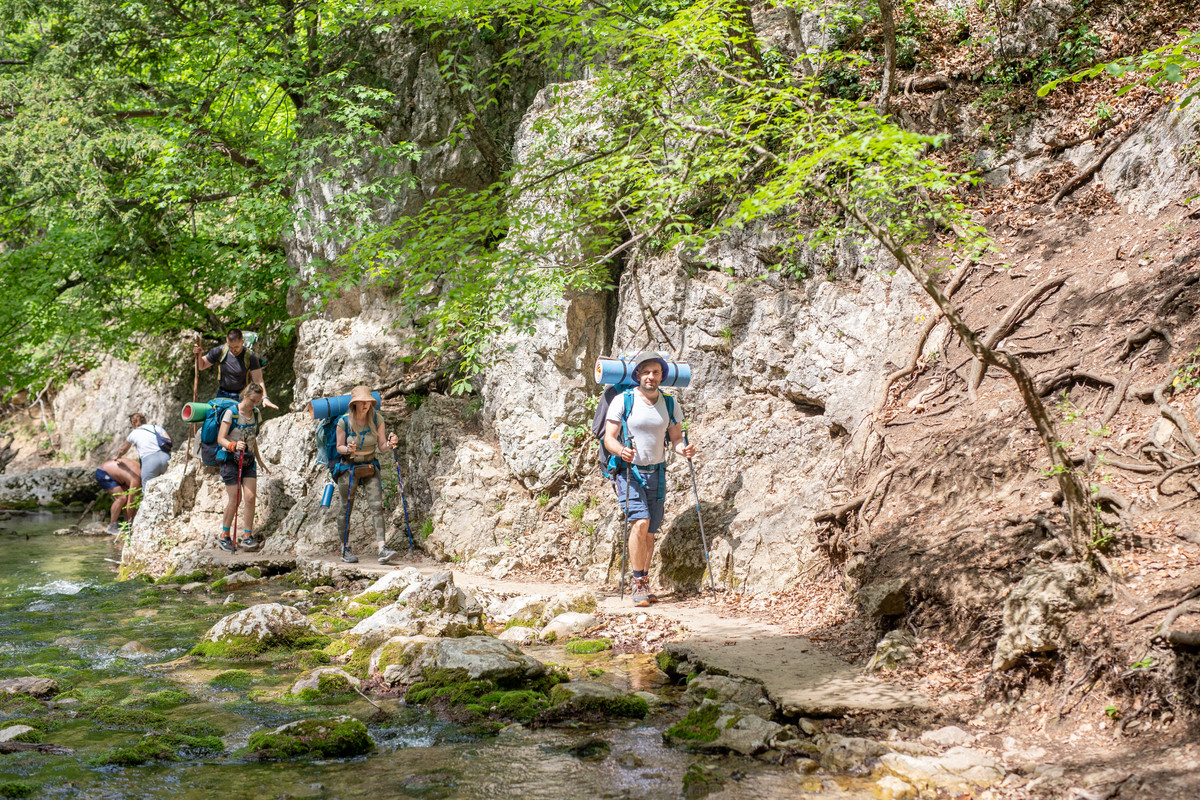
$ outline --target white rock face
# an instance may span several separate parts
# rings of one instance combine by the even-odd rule
[[[1079,564],[1057,563],[1046,565],[1036,565],[1027,570],[1024,578],[1011,591],[1004,602],[1004,630],[997,644],[993,664],[994,670],[1006,670],[1015,665],[1020,657],[1026,653],[1055,651],[1060,647],[1064,630],[1071,613],[1083,605],[1091,591],[1090,575]]]
[[[893,774],[918,787],[955,792],[965,792],[977,787],[985,788],[992,786],[1004,779],[1004,769],[983,753],[963,747],[954,747],[941,756],[915,757],[898,753],[889,753],[880,757],[880,763]]]
[[[575,612],[568,612],[559,615],[550,620],[540,632],[539,638],[543,640],[563,640],[569,637],[581,635],[589,629],[597,624],[598,620],[590,614]]]
[[[353,600],[362,600],[366,595],[379,594],[387,595],[394,593],[398,595],[411,586],[419,584],[424,578],[418,569],[410,567],[404,567],[387,573],[377,580],[361,593],[354,596]]]
[[[383,674],[384,680],[390,684],[410,684],[419,680],[426,669],[459,671],[465,680],[517,681],[533,679],[543,674],[546,669],[541,662],[522,653],[517,645],[488,636],[470,636],[454,639],[423,637],[397,637],[390,640],[372,654],[372,671]]]
[[[515,625],[506,629],[496,637],[501,640],[514,643],[521,646],[531,644],[537,640],[538,633],[537,629],[519,625]]]
[[[1194,102],[1185,109],[1174,107],[1164,108],[1117,149],[1100,170],[1099,178],[1127,212],[1156,214],[1171,203],[1195,193],[1200,164],[1194,156],[1200,137],[1200,109]]]
[[[596,610],[598,604],[594,592],[584,589],[579,589],[561,593],[553,596],[546,604],[541,616],[542,622],[546,623],[563,614],[572,613],[589,615]]]
[[[0,742],[6,742],[11,741],[24,734],[36,730],[32,727],[27,725],[19,724],[3,728],[0,732]]]
[[[546,608],[546,598],[540,594],[530,596],[519,596],[494,602],[487,607],[487,617],[496,624],[504,624],[514,619],[537,621],[541,620]]]
[[[943,747],[968,746],[974,742],[976,737],[956,726],[947,726],[923,733],[918,739],[925,744]]]
[[[100,489],[94,478],[94,470],[76,467],[51,467],[20,474],[0,475],[0,508],[21,508],[34,504],[41,506],[52,506],[91,501],[100,494]]]
[[[482,632],[482,608],[470,594],[456,587],[451,572],[441,572],[424,579],[401,601],[386,606],[360,622],[348,631],[346,635],[374,639],[381,637],[410,636],[464,637]]]
[[[260,641],[269,638],[292,639],[309,634],[316,634],[317,630],[307,618],[296,608],[276,603],[267,603],[253,606],[223,618],[216,623],[205,636],[205,641],[218,642],[234,637],[245,637]]]

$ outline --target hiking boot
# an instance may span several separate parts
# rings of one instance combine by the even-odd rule
[[[341,553],[341,560],[347,563],[358,563],[359,559],[351,551],[348,547],[343,547]]]
[[[252,535],[243,535],[239,543],[239,546],[246,549],[254,549],[260,546],[261,542]]]
[[[228,536],[220,536],[218,539],[218,546],[223,550],[229,552],[233,552],[235,548],[232,539]]]
[[[120,536],[121,532],[121,528],[120,523],[111,523],[106,530],[106,534],[114,536]]]
[[[390,549],[385,546],[381,546],[378,555],[378,563],[383,564],[391,564],[393,559],[398,555],[398,552]]]
[[[632,585],[632,593],[633,605],[636,607],[644,607],[649,606],[651,602],[650,597],[649,582],[648,578],[634,578]]]

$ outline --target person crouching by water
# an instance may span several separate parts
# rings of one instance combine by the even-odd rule
[[[144,487],[154,478],[164,473],[168,467],[172,442],[165,429],[158,425],[147,424],[147,418],[142,413],[133,413],[129,418],[132,430],[115,456],[120,459],[132,445],[136,448],[140,462],[141,483]]]
[[[231,409],[225,410],[216,440],[224,452],[219,468],[221,478],[226,488],[227,500],[218,544],[223,550],[232,551],[231,527],[238,510],[239,494],[242,502],[242,533],[237,546],[248,549],[255,549],[261,544],[253,535],[253,519],[255,511],[257,464],[262,463],[265,473],[271,474],[257,448],[257,435],[260,424],[258,406],[264,399],[264,388],[256,383],[250,383],[242,390],[236,413]]]
[[[365,499],[366,513],[372,520],[378,545],[378,561],[382,564],[389,564],[398,553],[386,547],[385,522],[379,464],[376,453],[387,452],[398,445],[398,437],[394,434],[388,435],[385,423],[375,408],[375,400],[367,386],[361,385],[353,388],[348,412],[339,419],[336,426],[337,450],[340,457],[334,468],[334,478],[339,488],[327,512],[326,528],[331,527],[340,534],[342,525],[348,525],[348,520],[344,521],[345,505],[349,500],[349,490],[352,471],[355,500]],[[357,563],[358,559],[350,550],[348,528],[342,549],[342,560],[349,563]]]
[[[123,511],[126,521],[132,521],[136,511],[137,504],[133,499],[138,495],[142,483],[139,473],[139,464],[131,459],[115,458],[105,462],[95,471],[94,475],[102,490],[114,496],[110,510],[110,523],[106,532],[110,535],[118,536],[121,532],[119,520]]]

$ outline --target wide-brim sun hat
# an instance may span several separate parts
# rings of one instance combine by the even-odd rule
[[[662,353],[654,351],[641,351],[632,358],[633,366],[633,374],[636,376],[644,364],[651,362],[656,362],[660,365],[664,379],[666,377],[668,356]]]
[[[368,386],[364,385],[354,386],[351,392],[350,401],[350,405],[359,402],[366,402],[374,406],[376,402]]]

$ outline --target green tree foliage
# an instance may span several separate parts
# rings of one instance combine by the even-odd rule
[[[376,122],[390,94],[361,76],[362,36],[389,20],[354,3],[325,0],[165,0],[151,4],[102,0],[26,0],[0,5],[0,297],[0,385],[11,389],[89,365],[99,352],[143,356],[145,343],[190,328],[214,336],[230,324],[264,330],[287,323],[285,294],[300,281],[285,261],[280,236],[293,219],[295,177],[303,170],[325,170],[332,181],[367,153],[380,160],[410,157],[409,145],[380,143]],[[342,221],[353,223],[388,186],[379,182],[347,195]]]
[[[1105,74],[1114,78],[1121,78],[1127,75],[1137,79],[1128,83],[1117,91],[1117,97],[1142,83],[1159,92],[1173,96],[1181,108],[1189,105],[1200,92],[1200,34],[1184,31],[1179,32],[1177,42],[1153,50],[1095,65],[1049,82],[1038,89],[1038,96],[1042,98],[1065,81],[1077,82]]]

